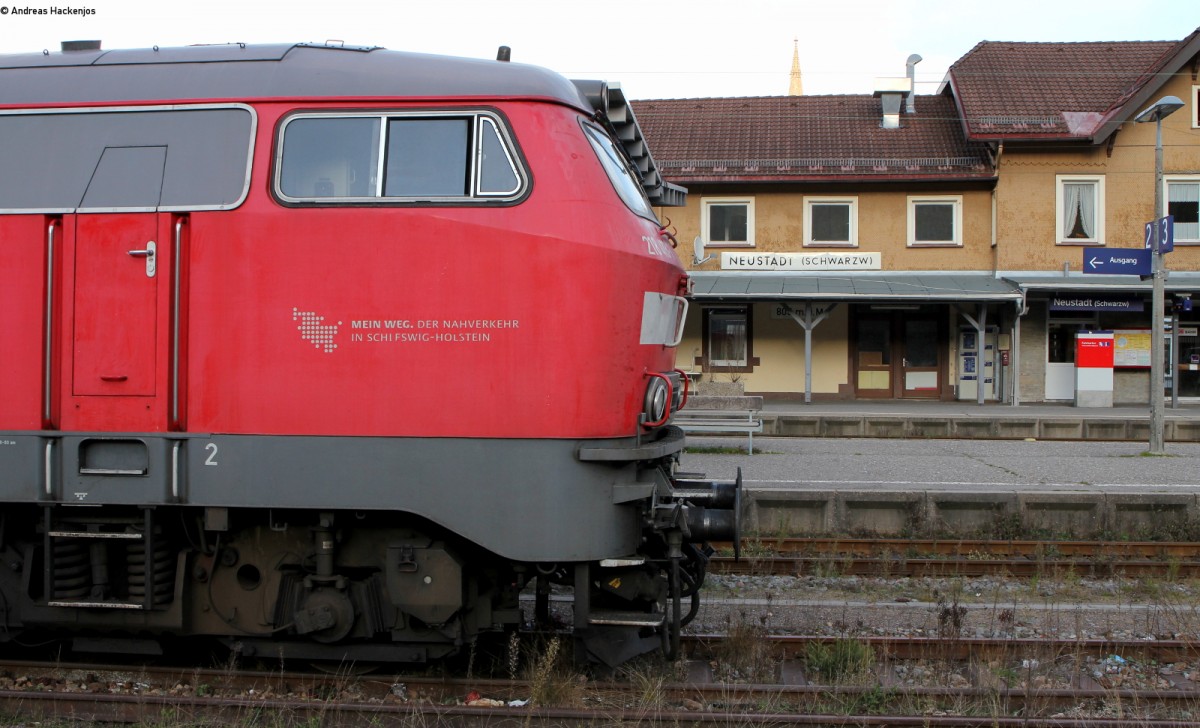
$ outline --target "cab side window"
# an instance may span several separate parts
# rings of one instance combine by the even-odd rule
[[[517,200],[528,188],[528,177],[499,118],[489,112],[478,113],[298,115],[284,123],[276,170],[276,193],[283,201],[298,203],[418,203],[465,204]]]

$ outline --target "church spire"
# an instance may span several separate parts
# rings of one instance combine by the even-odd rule
[[[802,79],[798,51],[798,39],[794,39],[794,46],[792,63],[790,75],[790,81],[788,95],[795,96],[803,95]]]

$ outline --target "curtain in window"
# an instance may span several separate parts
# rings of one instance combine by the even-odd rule
[[[1067,239],[1095,239],[1095,185],[1091,183],[1064,183],[1063,188],[1064,209],[1063,214],[1064,225],[1063,236]]]
[[[720,366],[746,366],[748,337],[746,317],[745,313],[725,312],[711,312],[709,320],[709,357],[711,365]]]
[[[1193,241],[1200,240],[1200,182],[1179,182],[1167,184],[1167,215],[1174,215],[1174,238],[1178,241]]]

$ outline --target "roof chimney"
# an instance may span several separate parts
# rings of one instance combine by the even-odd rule
[[[75,40],[73,41],[61,41],[61,52],[98,51],[101,49],[101,40]]]
[[[911,114],[916,113],[915,106],[915,65],[923,60],[922,56],[914,53],[909,56],[906,62],[906,75],[910,82],[910,90],[907,96],[906,113]]]
[[[900,110],[905,97],[912,93],[912,81],[907,78],[876,78],[874,96],[881,98],[882,116],[881,128],[894,129],[900,127]]]

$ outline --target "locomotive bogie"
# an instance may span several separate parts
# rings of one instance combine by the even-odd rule
[[[58,627],[81,633],[104,629],[123,629],[155,634],[295,640],[342,644],[341,649],[352,655],[355,643],[442,642],[457,645],[482,632],[514,629],[521,624],[517,596],[530,571],[493,557],[452,535],[413,519],[411,529],[396,525],[405,518],[342,512],[283,511],[165,508],[153,514],[153,554],[147,559],[143,516],[134,509],[106,507],[42,521],[34,508],[13,510],[4,520],[6,544],[0,582],[5,593],[9,627]]]

